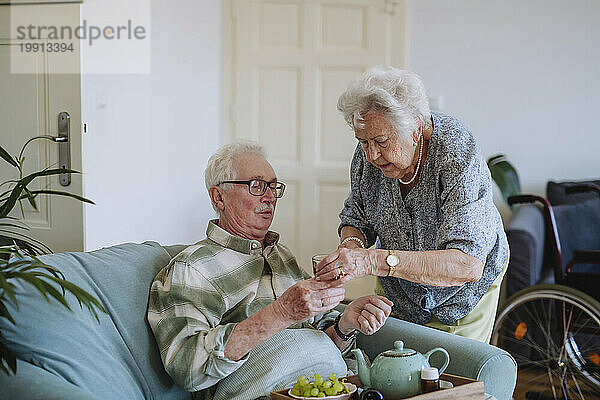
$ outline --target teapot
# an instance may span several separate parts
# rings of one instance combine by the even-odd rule
[[[394,342],[394,349],[388,350],[383,352],[377,356],[369,368],[362,352],[360,349],[353,349],[352,352],[356,358],[358,366],[358,373],[360,380],[365,387],[371,387],[381,392],[386,400],[402,399],[408,397],[418,395],[420,391],[420,372],[422,368],[430,367],[429,360],[430,356],[436,352],[442,352],[445,356],[445,362],[439,370],[440,375],[444,372],[449,363],[449,355],[447,351],[440,347],[434,348],[423,355],[415,350],[404,348],[404,342],[400,340]]]

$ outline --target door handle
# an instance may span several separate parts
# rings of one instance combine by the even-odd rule
[[[58,136],[48,135],[41,135],[30,138],[22,147],[19,155],[18,160],[22,160],[25,149],[30,142],[39,139],[45,139],[57,143],[59,148],[59,168],[64,169],[71,169],[70,142],[70,115],[66,112],[63,111],[58,114],[57,120]],[[63,173],[59,175],[59,183],[63,186],[69,186],[71,182],[71,173]]]
[[[70,115],[64,111],[58,114],[58,134],[57,141],[59,149],[59,168],[64,169],[71,169],[70,139]],[[71,182],[71,173],[63,173],[59,175],[59,181],[62,186],[69,186]]]

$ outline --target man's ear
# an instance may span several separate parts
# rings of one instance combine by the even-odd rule
[[[209,195],[213,204],[218,210],[223,211],[225,207],[224,204],[224,200],[221,191],[221,189],[216,186],[213,186],[209,188]]]

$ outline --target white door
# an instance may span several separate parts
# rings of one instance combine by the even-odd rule
[[[356,144],[353,133],[345,124],[336,107],[338,97],[352,79],[371,65],[390,64],[401,67],[405,64],[405,10],[403,1],[364,0],[231,0],[225,4],[224,69],[224,143],[240,138],[256,140],[265,146],[278,175],[287,185],[286,195],[278,203],[273,229],[281,232],[283,242],[291,248],[301,266],[310,271],[312,254],[335,251],[339,242],[337,233],[338,215],[349,192],[349,166]],[[346,293],[349,300],[373,292],[375,279],[366,278],[347,284]]]
[[[28,35],[21,39],[15,26],[69,26],[76,27],[80,25],[80,4],[26,4],[20,5],[0,5],[0,143],[11,155],[17,156],[25,142],[30,138],[41,135],[57,135],[59,113],[66,112],[70,117],[70,146],[71,168],[81,171],[81,134],[80,51],[78,39],[69,41],[73,46],[63,52],[48,52],[47,47],[50,42],[46,32],[42,32],[41,39],[30,40]],[[47,245],[55,252],[70,250],[75,251],[83,249],[83,208],[81,203],[73,199],[53,196],[40,195],[37,200],[38,208],[37,212],[24,200],[24,220],[31,229],[27,234]],[[26,158],[24,165],[25,174],[45,168],[58,168],[59,144],[41,139],[30,143],[23,154]],[[64,191],[82,195],[82,179],[80,175],[72,175],[69,186],[60,185],[58,177],[38,178],[30,188]],[[16,170],[0,159],[0,181],[17,177]],[[16,216],[22,216],[18,206]]]

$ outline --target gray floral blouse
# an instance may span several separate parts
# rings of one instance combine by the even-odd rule
[[[492,186],[490,173],[472,134],[458,119],[439,113],[432,113],[433,132],[418,184],[403,198],[401,194],[399,181],[385,177],[381,171],[366,161],[362,147],[358,144],[351,165],[351,191],[340,214],[341,223],[339,229],[347,225],[360,229],[370,246],[377,242],[379,248],[414,251],[458,249],[481,260],[485,265],[482,277],[479,281],[451,287],[435,287],[390,277],[379,277],[387,297],[394,301],[393,311],[397,317],[419,324],[429,323],[432,314],[442,322],[449,325],[468,314],[476,305],[501,271],[508,256],[508,245],[500,216],[492,200]]]

